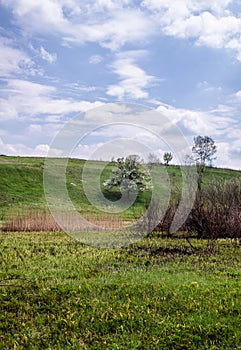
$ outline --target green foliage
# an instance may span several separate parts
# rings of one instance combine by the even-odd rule
[[[200,136],[194,137],[194,146],[192,147],[192,151],[194,155],[194,159],[198,165],[202,168],[205,166],[210,165],[212,164],[212,160],[216,159],[215,158],[214,156],[217,151],[217,146],[216,148],[215,142],[211,137],[207,136],[202,136],[198,135]]]
[[[173,240],[164,240],[157,236],[140,241],[128,248],[110,249],[97,249],[82,245],[62,233],[0,233],[1,264],[0,273],[0,337],[2,349],[59,349],[148,349],[157,350],[181,349],[200,350],[217,349],[224,350],[239,349],[241,341],[240,322],[241,296],[241,269],[240,246],[235,246],[230,240],[219,240],[212,254],[208,249],[207,242],[193,239],[192,243],[197,249],[193,253],[188,243],[183,239]]]
[[[211,137],[207,136],[202,136],[198,135],[200,136],[194,137],[194,147],[193,145],[192,150],[194,157],[194,161],[196,162],[198,174],[198,189],[200,193],[202,187],[204,170],[207,165],[211,166],[212,162],[215,158],[214,156],[217,151],[217,146],[216,148],[215,142]]]

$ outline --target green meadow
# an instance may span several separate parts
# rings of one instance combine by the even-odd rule
[[[213,241],[192,237],[186,238],[181,234],[171,238],[156,232],[126,247],[106,249],[89,246],[75,240],[63,232],[2,232],[0,234],[0,349],[56,349],[60,350],[73,349],[154,349],[166,350],[171,349],[226,350],[241,349],[241,269],[240,240],[220,239]],[[0,204],[2,226],[9,217],[33,210],[42,210],[46,208],[43,184],[43,173],[44,159],[38,158],[4,157],[0,156]],[[84,161],[71,159],[66,170],[67,187],[71,198],[77,210],[85,214],[97,215],[96,209],[89,202],[84,193],[81,178]],[[227,179],[240,178],[240,172],[222,169],[209,168],[205,174],[203,186],[207,186],[215,179]],[[181,185],[181,170],[176,166],[167,167],[173,193]],[[136,210],[141,210],[148,201],[148,194],[137,197]],[[110,163],[105,166],[102,175],[103,179],[108,178],[114,165]],[[132,211],[128,209],[123,215],[123,220],[130,218]],[[93,162],[93,168],[98,167],[98,162]],[[99,232],[100,237],[105,236],[105,232]],[[113,192],[112,199],[116,198],[117,194]]]
[[[43,183],[44,158],[28,157],[14,157],[0,156],[0,218],[3,218],[5,214],[12,210],[26,210],[35,208],[37,209],[46,208],[46,204]],[[82,172],[86,161],[77,159],[69,159],[66,171],[66,184],[70,198],[78,211],[82,213],[96,213],[96,209],[87,199],[83,189]],[[241,178],[241,172],[228,169],[224,169],[208,168],[204,175],[203,184],[204,188],[214,180],[221,180],[226,179]],[[107,163],[95,161],[88,161],[88,167],[90,174],[88,178],[89,183],[89,187],[91,187],[92,182],[102,163],[105,164],[103,172],[101,174],[101,181],[108,179],[115,165],[113,162]],[[182,173],[179,166],[163,167],[162,173],[169,178],[171,191],[180,191],[182,184]],[[137,211],[143,209],[143,205],[147,203],[150,196],[150,193],[143,193],[138,197],[134,206]],[[109,198],[114,201],[118,198],[118,194],[114,190],[109,194]],[[132,208],[125,211],[123,215],[129,218],[132,214]]]
[[[0,294],[1,311],[0,318],[0,349],[168,349],[201,349],[232,350],[241,348],[241,269],[240,246],[226,240],[220,240],[211,248],[205,240],[192,241],[195,248],[194,252],[186,240],[163,239],[156,234],[126,248],[101,249],[85,246],[62,233],[18,233],[1,233],[0,238],[1,255]]]

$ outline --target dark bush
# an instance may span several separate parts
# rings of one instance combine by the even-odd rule
[[[230,181],[225,181],[215,182],[206,189],[201,190],[197,194],[196,200],[193,207],[183,228],[185,230],[191,232],[196,232],[200,238],[216,239],[217,238],[241,238],[241,183],[237,180]]]
[[[212,183],[209,187],[198,191],[196,197],[192,210],[191,210],[185,223],[179,229],[179,231],[187,232],[192,235],[196,233],[199,238],[211,239],[224,238],[229,238],[236,239],[241,238],[241,184],[240,180],[235,179],[231,181],[221,181]],[[140,229],[149,232],[161,232],[166,235],[170,235],[170,228],[174,218],[178,205],[178,200],[172,200],[168,208],[164,214],[159,206],[154,204],[142,221]],[[160,218],[155,226],[157,218]]]

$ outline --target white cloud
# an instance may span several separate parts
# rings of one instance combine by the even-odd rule
[[[92,55],[89,59],[89,63],[92,64],[97,64],[101,62],[102,62],[103,58],[102,56],[98,55]]]
[[[83,144],[79,144],[73,151],[71,155],[71,157],[78,158],[86,159],[90,159],[92,157],[96,160],[100,160],[100,156],[99,158],[94,157],[93,154],[105,144],[101,143],[91,144],[92,145]],[[104,160],[103,157],[102,160]]]
[[[1,54],[0,59],[0,77],[8,77],[12,75],[24,74],[31,75],[35,75],[41,73],[35,67],[33,62],[26,53],[19,49],[15,47],[13,42],[9,39],[0,36],[0,50]]]
[[[8,98],[2,100],[4,108],[3,112],[6,114],[2,115],[4,119],[14,119],[20,116],[25,119],[31,119],[42,114],[51,115],[62,115],[75,112],[83,112],[95,107],[102,105],[102,103],[97,101],[92,103],[88,101],[81,101],[70,99],[55,98],[57,91],[55,87],[48,85],[35,83],[25,80],[17,79],[13,79],[8,81],[7,89],[8,93]]]
[[[135,41],[142,41],[153,33],[153,24],[150,18],[149,18],[137,8],[128,6],[129,1],[102,1],[86,3],[80,5],[78,1],[50,0],[43,1],[39,0],[32,1],[28,0],[2,0],[2,4],[11,8],[16,19],[21,26],[29,33],[37,32],[42,34],[47,33],[51,35],[60,35],[63,40],[70,43],[74,42],[82,44],[86,42],[97,42],[101,45],[109,48],[113,50],[117,49],[123,45]]]
[[[73,0],[60,0],[59,2],[62,7],[63,11],[63,12],[66,16],[72,18],[70,17],[75,17],[81,15],[82,11],[82,4],[80,5],[79,1]]]
[[[40,54],[42,59],[45,60],[50,63],[54,63],[57,59],[57,55],[54,53],[52,54],[45,49],[46,48],[41,47],[40,50]]]
[[[239,102],[241,102],[241,90],[240,90],[236,92],[235,95],[235,99]]]
[[[116,10],[126,5],[131,5],[132,0],[93,0],[95,1],[89,1],[89,7],[99,12],[109,10],[114,11],[112,10]],[[92,2],[92,4],[90,3]]]
[[[196,45],[205,45],[213,48],[228,49],[234,49],[237,59],[241,60],[241,43],[240,39],[241,27],[241,18],[230,11],[229,6],[232,2],[232,0],[228,0],[220,1],[216,0],[212,1],[184,0],[144,0],[141,5],[150,11],[151,11],[155,21],[163,34],[179,38],[187,39],[191,38],[195,40]]]
[[[233,129],[234,130],[236,120],[229,117],[229,107],[221,106],[215,110],[204,111],[200,111],[180,109],[165,105],[160,105],[156,111],[147,110],[137,107],[128,109],[128,103],[125,107],[111,104],[86,113],[83,123],[83,127],[88,124],[93,131],[90,135],[89,145],[84,147],[87,150],[91,145],[93,150],[97,149],[94,155],[95,159],[99,159],[97,155],[102,155],[102,159],[111,159],[111,156],[120,156],[124,154],[130,154],[130,150],[134,152],[136,150],[146,154],[151,151],[161,151],[170,149],[176,156],[175,160],[178,164],[183,158],[183,156],[189,153],[193,144],[193,137],[199,135],[209,135],[214,139],[219,148],[218,153],[218,158],[216,164],[220,166],[238,167],[238,157],[234,154],[241,149],[240,137],[238,133],[231,135]],[[96,141],[96,138],[102,142],[98,147],[91,143]],[[96,125],[104,125],[106,126],[96,130]],[[233,136],[231,142],[224,142],[231,136]]]
[[[219,18],[213,16],[210,12],[205,12],[200,15],[200,19],[201,23],[199,35],[197,41],[197,45],[204,45],[216,48],[226,48],[230,47],[230,40],[236,35],[240,35],[241,25],[241,20],[233,16],[227,16]],[[188,27],[187,30],[189,33]]]
[[[46,117],[45,120],[46,122],[51,123],[59,123],[63,117],[63,115],[50,115]]]
[[[9,90],[7,91],[20,95],[25,96],[29,98],[33,98],[37,96],[41,96],[48,95],[54,92],[55,92],[55,87],[48,85],[41,84],[32,82],[27,80],[15,79],[12,79],[8,80],[8,86]]]
[[[25,31],[31,34],[35,32],[43,34],[56,35],[69,44],[73,42],[81,44],[88,42],[95,42],[112,50],[116,50],[128,43],[134,43],[143,42],[159,32],[164,35],[187,39],[192,38],[197,45],[203,45],[215,48],[230,49],[235,52],[237,59],[241,60],[241,18],[230,9],[233,0],[202,0],[143,0],[138,7],[133,1],[125,0],[120,1],[106,0],[89,1],[81,3],[77,0],[48,0],[44,1],[38,0],[33,1],[27,0],[1,0],[2,4],[12,9],[15,18]]]
[[[63,122],[61,123],[51,123],[45,122],[47,123],[37,124],[33,124],[31,123],[26,129],[22,136],[22,139],[32,137],[33,136],[37,143],[37,140],[47,139],[55,137],[59,131],[60,131],[64,124]]]
[[[144,98],[148,98],[148,92],[145,90],[152,85],[157,79],[153,76],[149,75],[135,63],[135,59],[132,57],[128,57],[128,53],[126,53],[127,58],[123,58],[124,54],[122,53],[120,57],[116,59],[116,61],[112,64],[111,68],[113,69],[114,73],[118,75],[120,80],[118,84],[114,85],[110,85],[107,90],[107,94],[111,96],[117,97],[118,99],[129,98],[137,99]]]
[[[117,11],[111,12],[103,18],[100,16],[96,16],[92,13],[90,18],[86,17],[82,19],[82,23],[69,23],[67,27],[62,31],[64,40],[69,43],[77,43],[82,44],[88,42],[96,42],[106,48],[113,50],[117,50],[124,45],[130,43],[139,43],[143,42],[153,34],[154,30],[153,22],[144,14],[136,9],[120,9]]]
[[[38,154],[36,155],[42,156],[46,156],[49,150],[49,145],[44,144],[40,144],[36,146],[32,152],[33,155]]]
[[[9,155],[30,156],[46,156],[48,152],[49,148],[49,146],[45,144],[39,144],[37,145],[33,148],[29,147],[24,144],[20,143],[13,144],[5,143],[0,137],[0,153],[3,154]]]
[[[240,160],[241,150],[241,144],[237,140],[233,142],[223,142],[225,141],[220,142],[216,142],[217,148],[217,158],[215,162],[216,165],[225,168],[230,168],[234,169],[241,170]]]
[[[2,122],[6,120],[16,119],[18,116],[18,112],[15,107],[16,106],[13,106],[7,98],[6,100],[2,98],[0,100],[1,109],[0,107],[0,121],[2,121]]]
[[[27,129],[27,133],[31,135],[32,136],[37,136],[42,133],[42,125],[36,124],[30,124]]]
[[[6,6],[11,8],[15,17],[24,27],[30,31],[35,30],[44,32],[55,31],[61,31],[68,23],[64,16],[63,10],[61,5],[60,5],[59,1],[47,0],[43,1],[41,0],[30,1],[32,0],[1,0],[2,4]]]
[[[158,135],[154,134],[152,130],[148,130],[148,125],[144,128],[133,123],[129,122],[126,126],[124,123],[120,125],[116,125],[114,124],[100,128],[95,130],[91,133],[91,137],[96,137],[106,139],[111,139],[111,140],[115,139],[119,140],[117,142],[122,139],[128,139],[140,144],[142,144],[151,149],[154,148],[161,143],[164,144],[158,136]]]
[[[161,105],[156,110],[161,113],[174,123],[179,125],[182,129],[186,129],[185,133],[197,135],[199,134],[203,135],[207,135],[218,136],[226,134],[228,128],[231,124],[235,122],[235,119],[230,118],[229,115],[230,109],[226,106],[221,106],[215,110],[203,111],[192,110],[176,108],[171,106]]]
[[[77,82],[73,83],[68,83],[63,85],[62,90],[65,93],[69,93],[73,96],[75,95],[79,97],[82,92],[91,92],[96,91],[97,87],[93,86],[86,86],[81,84]]]
[[[156,11],[158,13],[161,11],[165,11],[171,17],[175,15],[177,17],[188,17],[192,13],[196,14],[205,11],[210,11],[216,15],[229,14],[228,6],[232,3],[233,0],[212,0],[214,1],[206,0],[201,1],[197,0],[142,0],[142,6],[152,11]],[[169,19],[167,17],[167,22]]]
[[[151,45],[157,44],[157,48],[152,52],[159,55],[166,45],[160,46],[163,42],[157,41],[150,42],[156,35],[167,36],[189,40],[189,44],[202,45],[217,49],[227,49],[234,52],[237,58],[241,62],[241,18],[234,10],[240,6],[231,0],[145,0],[138,2],[131,0],[90,0],[86,1],[74,0],[0,0],[0,3],[8,7],[11,12],[7,20],[9,33],[4,34],[9,37],[12,35],[14,39],[0,38],[0,73],[2,77],[2,93],[0,115],[0,120],[4,121],[17,119],[23,121],[21,126],[25,133],[22,137],[44,135],[53,136],[70,115],[67,114],[83,112],[102,104],[98,101],[92,102],[87,101],[90,95],[103,94],[104,88],[108,95],[120,99],[149,99],[149,88],[158,81],[141,63],[141,59],[145,58],[148,52],[144,50],[134,50],[145,46],[149,49]],[[238,115],[241,99],[241,91],[231,96],[224,96],[226,92],[233,88],[234,80],[221,73],[217,70],[215,78],[210,77],[210,83],[201,80],[208,77],[201,70],[199,78],[200,82],[198,94],[202,93],[205,106],[222,90],[218,97],[223,104],[212,110],[200,111],[161,105],[158,110],[179,126],[190,139],[197,134],[208,134],[218,139],[225,155],[239,147],[240,133]],[[61,87],[57,75],[66,57],[66,48],[57,65],[48,66],[48,74],[53,76],[45,77],[33,61],[35,56],[31,60],[28,50],[49,63],[56,62],[57,56],[51,48],[58,45],[53,35],[64,44],[74,43],[75,50],[71,50],[70,55],[77,52],[75,44],[96,43],[111,50],[116,50],[115,55],[110,53],[104,57],[105,49],[100,49],[100,54],[96,45],[85,46],[76,60],[71,55],[71,62],[78,62],[78,67],[85,69],[86,57],[90,64],[107,63],[110,58],[114,62],[107,68],[118,77],[113,82],[111,73],[102,80],[109,79],[107,87],[88,86],[88,72],[79,71],[75,83],[67,82],[72,73],[72,67],[66,65],[61,73],[61,79],[67,79]],[[41,73],[50,84],[37,83],[29,80],[35,75],[35,82]],[[97,70],[104,76],[104,64],[92,68],[91,82]],[[108,113],[101,116],[96,113],[93,125],[97,121],[108,121]],[[127,113],[124,117],[126,121],[138,122],[137,118]],[[208,64],[205,73],[214,74],[213,66]],[[24,143],[19,131],[15,142]],[[177,53],[177,71],[172,71],[179,76],[180,67]],[[231,63],[226,61],[225,73]],[[88,95],[84,101],[79,97],[84,95]],[[178,87],[174,93],[178,99]],[[45,145],[46,139],[38,140]],[[230,146],[223,141],[231,140]],[[158,68],[155,60],[153,70]],[[167,97],[163,88],[163,99]],[[166,52],[166,57],[174,53]],[[157,107],[159,101],[153,101]],[[62,52],[59,47],[55,52]],[[191,52],[190,61],[194,57]],[[145,62],[146,67],[151,62]],[[160,65],[160,71],[165,66]],[[153,122],[150,117],[147,121]],[[128,134],[127,128],[123,131]],[[122,46],[124,51],[120,53]],[[185,93],[185,83],[183,87]]]
[[[109,0],[88,1],[80,4],[79,0],[48,0],[44,1],[38,0],[33,1],[27,0],[1,0],[2,4],[11,8],[16,19],[25,31],[32,34],[35,32],[43,34],[56,35],[62,40],[70,44],[74,42],[81,44],[88,42],[95,42],[112,50],[116,50],[128,43],[143,42],[159,32],[164,35],[187,39],[192,38],[197,45],[203,45],[215,48],[230,49],[235,52],[237,59],[241,60],[241,18],[230,10],[229,6],[234,1],[230,0],[205,0],[201,1],[195,0],[145,0],[141,2],[141,6],[137,7],[132,1],[124,0],[115,1]]]
[[[125,157],[131,154],[138,154],[141,158],[145,158],[147,154],[151,152],[151,148],[149,148],[142,143],[141,144],[135,140],[129,139],[123,139],[119,138],[119,139],[108,141],[110,142],[102,142],[91,144],[80,144],[74,151],[71,155],[71,157],[76,157],[88,159],[110,161],[112,158]]]
[[[204,91],[205,92],[210,92],[215,91],[213,92],[218,91],[216,92],[222,91],[222,87],[220,86],[212,86],[206,81],[202,81],[197,84],[197,88],[198,88]]]
[[[222,167],[241,169],[240,162],[241,147],[240,136],[241,131],[236,119],[231,117],[234,111],[232,106],[220,105],[217,109],[206,111],[200,111],[180,109],[165,105],[160,105],[157,109],[158,111],[168,118],[173,121],[174,124],[179,126],[191,146],[193,143],[193,137],[199,135],[209,135],[214,139],[218,149],[217,156],[217,160],[215,161],[215,165]],[[229,139],[229,142],[225,141]]]
[[[237,168],[240,168],[240,154],[241,150],[240,131],[235,124],[235,119],[228,118],[229,112],[229,107],[221,106],[215,110],[203,112],[190,110],[180,109],[165,105],[159,105],[156,111],[145,110],[139,109],[136,105],[136,114],[126,105],[120,105],[108,104],[99,108],[89,110],[79,122],[76,126],[76,131],[81,130],[84,134],[84,130],[93,130],[88,139],[88,144],[79,145],[75,150],[72,155],[84,158],[90,158],[92,154],[95,159],[111,159],[112,156],[122,156],[124,151],[128,154],[132,151],[139,150],[144,154],[148,154],[149,150],[159,152],[166,150],[166,147],[174,145],[174,153],[179,151],[179,142],[183,147],[182,140],[186,139],[190,147],[193,143],[193,136],[200,135],[209,135],[213,137],[218,147],[217,161],[215,161],[215,165]],[[61,123],[37,123],[31,122],[19,139],[15,137],[22,143],[25,138],[33,137],[37,145],[32,148],[21,143],[12,144],[8,143],[0,142],[1,153],[9,154],[30,155],[45,155],[48,149],[45,141],[40,141],[47,138],[53,137],[60,131]],[[96,130],[97,125],[103,125],[108,124],[110,126]],[[122,137],[132,140],[128,143],[121,143]],[[183,136],[177,132],[177,129],[183,131]],[[7,134],[1,133],[2,137],[7,138]],[[107,140],[115,140],[115,142],[108,143]],[[114,124],[121,120],[121,125]],[[60,116],[52,114],[54,118]],[[185,149],[186,154],[189,152]],[[229,138],[229,142],[225,141]]]

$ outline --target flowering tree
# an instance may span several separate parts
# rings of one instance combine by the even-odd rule
[[[148,171],[143,165],[139,156],[137,155],[130,155],[125,158],[118,158],[116,163],[118,167],[112,171],[113,175],[112,177],[103,183],[104,187],[111,188],[115,186],[119,186],[124,196],[128,199],[131,193],[133,193],[137,190],[139,191],[143,191],[151,189],[151,179]]]

